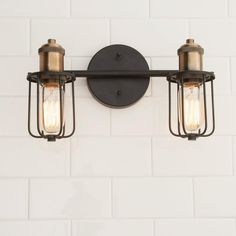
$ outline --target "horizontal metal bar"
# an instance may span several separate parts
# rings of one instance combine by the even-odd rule
[[[144,76],[151,77],[167,77],[174,74],[178,72],[178,70],[157,70],[139,71],[131,71],[133,70],[125,71],[120,70],[118,71],[111,71],[107,70],[102,71],[102,70],[97,71],[81,70],[69,70],[64,72],[69,72],[74,73],[75,77],[117,77],[115,76],[120,77],[146,77]]]

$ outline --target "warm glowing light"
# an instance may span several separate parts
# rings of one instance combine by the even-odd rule
[[[190,85],[192,86],[184,86],[184,113],[183,115],[182,112],[181,91],[180,89],[179,94],[179,96],[180,122],[182,126],[182,121],[183,117],[182,116],[184,115],[184,125],[187,132],[196,133],[202,126],[204,122],[204,105],[202,96],[200,86],[196,86]]]
[[[57,134],[60,130],[61,119],[60,104],[60,90],[59,92],[60,87],[58,86],[45,86],[47,87],[43,87],[43,91],[42,96],[43,96],[42,103],[42,127],[44,131],[45,132],[49,134]]]

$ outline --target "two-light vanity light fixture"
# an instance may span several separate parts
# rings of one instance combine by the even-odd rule
[[[40,72],[28,73],[27,79],[29,83],[28,120],[28,130],[31,136],[38,138],[45,138],[49,141],[54,141],[57,139],[66,138],[72,136],[75,130],[75,107],[74,84],[76,77],[87,77],[87,83],[90,91],[95,98],[104,105],[113,108],[122,108],[127,107],[137,102],[145,93],[149,85],[150,77],[166,77],[169,84],[169,130],[173,135],[195,141],[197,137],[205,137],[209,136],[213,133],[215,128],[214,107],[213,81],[215,77],[213,72],[209,72],[203,71],[202,58],[204,52],[203,48],[195,43],[193,39],[188,39],[184,45],[178,49],[179,61],[179,70],[150,70],[144,57],[136,50],[128,46],[122,45],[112,45],[104,48],[97,52],[91,60],[87,70],[76,70],[64,71],[64,60],[65,50],[53,39],[49,39],[47,44],[43,45],[39,50],[40,60]],[[72,115],[72,127],[69,133],[66,129],[67,122],[65,109],[66,105],[65,100],[66,94],[66,87],[71,84],[71,95]],[[36,98],[36,136],[31,130],[31,88],[33,82],[36,86],[37,95]],[[173,91],[176,98],[173,102]],[[208,83],[210,85],[208,90],[207,88]],[[175,91],[171,88],[176,87]]]

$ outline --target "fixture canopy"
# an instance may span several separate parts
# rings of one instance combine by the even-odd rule
[[[127,107],[137,102],[145,93],[149,85],[150,77],[166,77],[169,84],[169,127],[170,131],[173,135],[195,141],[197,137],[206,137],[211,135],[215,130],[213,80],[215,79],[214,73],[203,71],[203,64],[202,59],[204,51],[202,47],[195,43],[193,39],[187,39],[186,43],[178,49],[179,61],[179,70],[150,70],[144,57],[138,51],[131,47],[124,45],[111,45],[104,48],[97,52],[91,60],[88,66],[88,70],[76,70],[64,71],[64,59],[65,51],[62,46],[56,43],[56,39],[49,39],[47,44],[43,45],[39,50],[40,64],[40,72],[28,73],[27,79],[29,83],[28,122],[28,130],[31,136],[38,138],[45,138],[49,141],[55,141],[56,139],[67,138],[73,135],[75,128],[75,111],[74,82],[77,77],[87,77],[87,81],[89,89],[93,96],[102,104],[114,108],[122,108]],[[36,84],[36,130],[37,134],[31,131],[31,90],[32,84]],[[66,105],[65,101],[67,88],[70,84],[71,87],[72,125],[68,125],[72,128],[69,132],[66,127],[69,123],[66,117]],[[176,86],[176,99],[172,102],[173,94],[172,86]],[[210,84],[211,95],[208,97],[206,86]],[[207,102],[210,96],[212,102]]]
[[[145,93],[147,89],[149,84],[150,78],[149,76],[135,77],[129,76],[119,76],[118,72],[116,76],[102,76],[98,79],[99,78],[91,76],[87,78],[88,87],[93,96],[100,102],[105,105],[109,107],[117,108],[121,108],[129,106],[137,102]],[[147,63],[144,57],[136,50],[128,46],[122,45],[112,45],[102,49],[95,54],[91,60],[88,67],[88,71],[115,71],[119,72],[133,71],[144,71],[148,72],[149,68]]]

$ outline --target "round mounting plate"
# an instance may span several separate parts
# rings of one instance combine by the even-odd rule
[[[116,76],[107,78],[98,77],[88,77],[87,81],[89,89],[93,96],[101,103],[109,107],[118,108],[126,107],[133,104],[139,100],[145,93],[149,85],[150,77],[119,77]],[[95,71],[102,71],[106,70],[113,71],[148,71],[149,69],[148,65],[144,57],[138,51],[131,47],[123,45],[112,45],[104,48],[99,51],[94,55],[89,64],[88,70]]]

